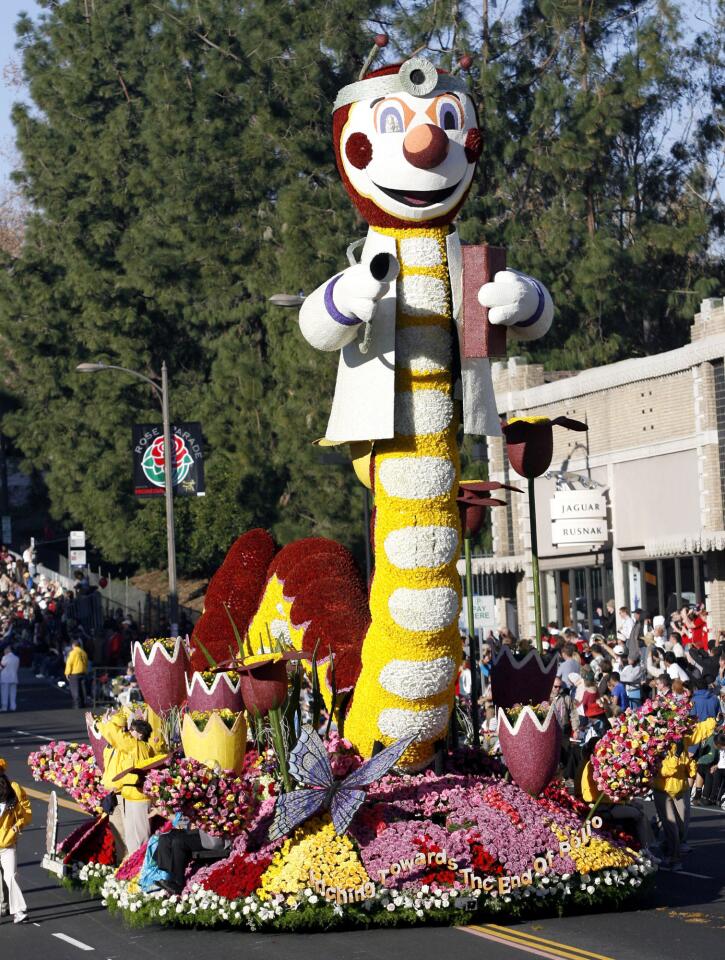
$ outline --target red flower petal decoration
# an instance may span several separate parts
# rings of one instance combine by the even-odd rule
[[[504,434],[509,462],[516,473],[528,479],[533,479],[545,473],[550,467],[553,454],[553,426],[560,426],[570,430],[583,432],[588,430],[588,425],[580,421],[564,416],[551,420],[547,418],[534,418],[530,419],[516,418],[502,423],[502,429]]]
[[[464,538],[475,536],[482,527],[485,517],[485,508],[496,506],[507,506],[506,502],[496,498],[484,496],[489,492],[494,490],[505,489],[517,492],[522,492],[519,488],[496,481],[461,481],[457,500]]]

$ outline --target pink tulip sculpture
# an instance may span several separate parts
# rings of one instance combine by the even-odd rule
[[[231,712],[239,713],[245,708],[241,691],[241,676],[230,671],[215,673],[210,672],[204,674],[198,671],[186,676],[187,710],[192,711],[208,711],[228,708]]]
[[[538,718],[532,707],[524,706],[512,727],[504,709],[499,709],[498,737],[504,761],[514,782],[532,796],[538,796],[555,775],[559,763],[561,744],[561,729],[552,704],[543,722]]]
[[[189,657],[181,637],[177,637],[169,650],[165,645],[166,641],[154,642],[148,654],[140,641],[134,644],[132,660],[135,674],[145,701],[156,714],[161,715],[173,707],[182,705],[186,696],[186,676],[190,669]]]
[[[556,673],[558,657],[554,656],[546,665],[537,651],[532,650],[521,660],[516,660],[509,647],[504,646],[493,662],[491,673],[491,686],[493,702],[498,708],[507,709],[518,703],[538,703],[549,699]]]

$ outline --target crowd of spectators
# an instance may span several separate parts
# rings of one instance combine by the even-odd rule
[[[659,850],[665,865],[680,870],[682,856],[688,852],[687,837],[691,805],[725,808],[725,633],[711,634],[704,604],[683,607],[668,618],[661,616],[648,617],[642,610],[614,609],[614,602],[608,603],[597,624],[603,632],[584,633],[550,623],[542,634],[543,661],[558,655],[559,662],[550,698],[562,728],[561,774],[568,788],[589,802],[593,799],[587,763],[595,746],[619,715],[660,694],[688,701],[696,733],[663,762],[662,772],[651,789],[658,813],[653,822],[663,837]],[[497,716],[493,705],[490,679],[492,662],[506,645],[519,658],[532,650],[531,641],[517,640],[507,628],[485,638],[478,663],[481,743],[488,752],[498,753]],[[470,659],[464,659],[456,689],[464,708],[471,698],[473,678]],[[636,821],[644,837],[648,830],[641,805],[628,805],[624,813]],[[622,805],[609,805],[622,815]]]
[[[100,699],[119,702],[136,698],[137,686],[130,661],[133,642],[147,638],[148,632],[120,608],[108,612],[101,623],[95,615],[92,623],[82,612],[100,610],[100,603],[95,609],[87,602],[95,590],[81,571],[76,574],[72,589],[38,571],[33,550],[29,547],[19,556],[12,553],[3,544],[0,548],[0,703],[0,711],[15,711],[19,667],[31,668],[36,679],[46,681],[69,691],[74,707],[83,708],[92,691]],[[155,635],[168,636],[169,625],[162,622]],[[191,632],[193,625],[185,620],[178,626],[185,632]]]

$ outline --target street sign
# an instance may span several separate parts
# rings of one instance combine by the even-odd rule
[[[83,549],[86,545],[84,530],[72,530],[69,534],[69,549]]]
[[[607,542],[609,538],[607,519],[607,505],[605,497],[597,490],[575,490],[573,491],[557,491],[550,502],[551,528],[551,537],[553,545],[599,545]]]
[[[474,628],[478,630],[482,629],[487,630],[494,629],[496,625],[495,606],[495,597],[487,595],[473,595],[474,622]],[[461,613],[459,620],[459,627],[467,631],[468,627],[467,614],[467,601],[464,594]]]
[[[69,561],[71,567],[85,567],[87,562],[85,549],[71,549],[69,552]]]
[[[606,518],[607,512],[607,506],[604,496],[598,492],[586,490],[587,491],[558,491],[551,501],[551,520],[574,520],[600,518]]]
[[[552,524],[552,543],[556,545],[589,544],[602,544],[608,541],[609,533],[606,519],[577,519],[573,520],[555,520]]]

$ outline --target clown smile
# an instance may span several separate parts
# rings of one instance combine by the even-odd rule
[[[377,188],[392,199],[411,207],[423,207],[433,205],[444,201],[450,197],[457,189],[460,183],[460,181],[451,187],[432,191],[400,190],[383,187],[381,184],[373,183]]]

